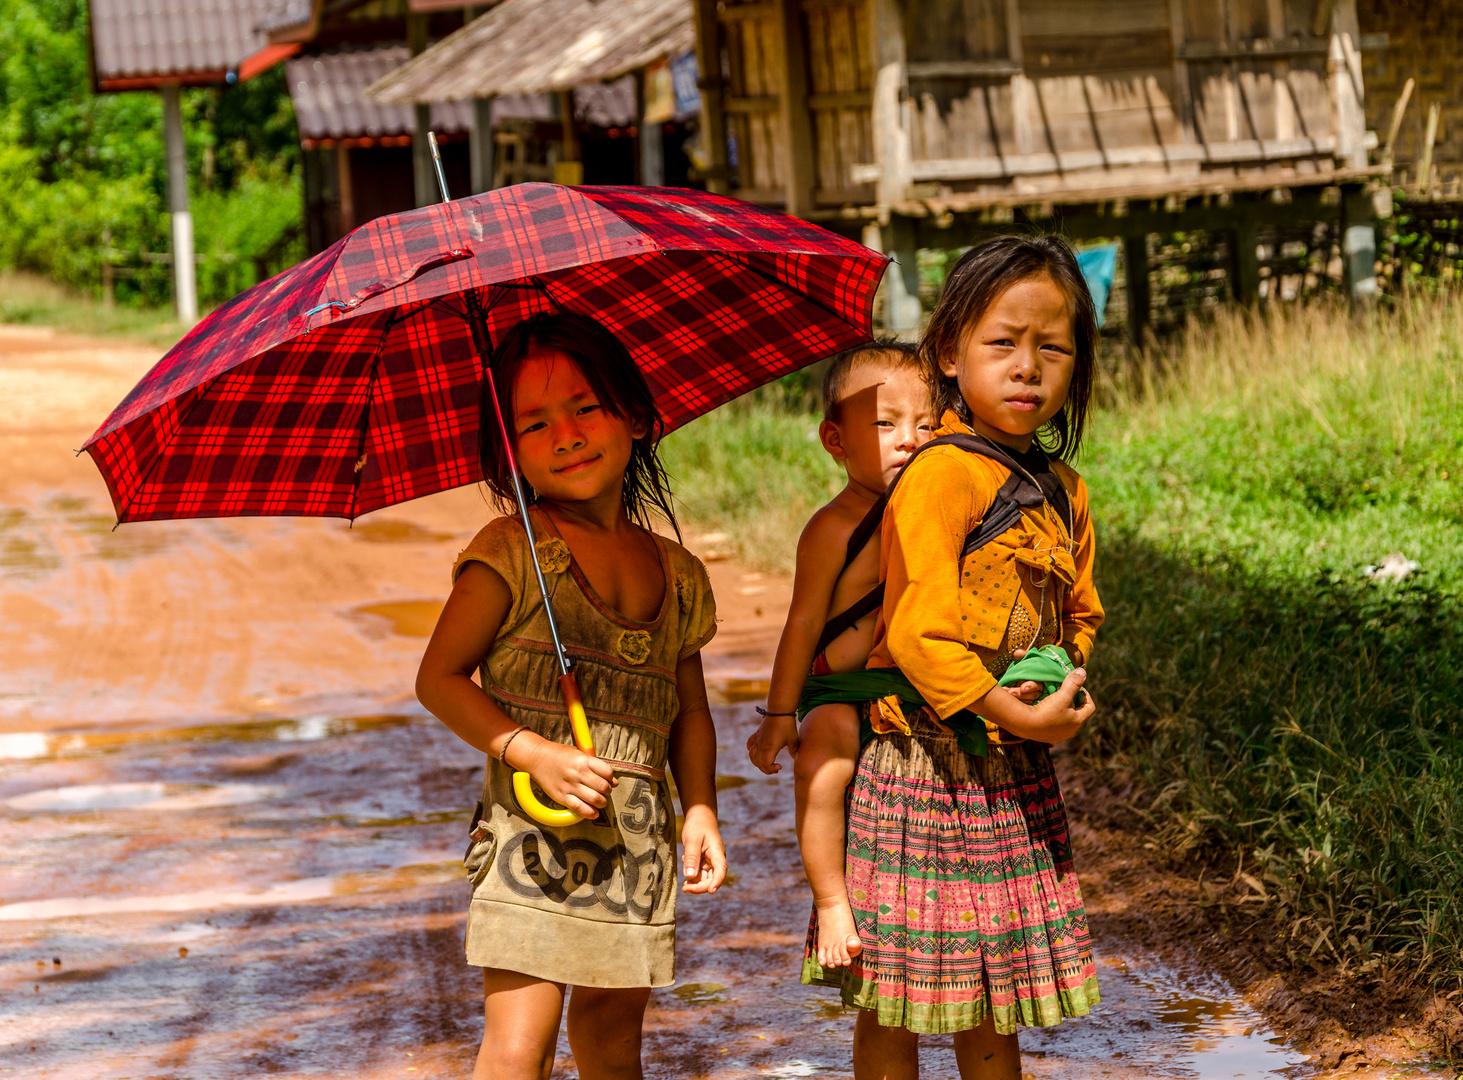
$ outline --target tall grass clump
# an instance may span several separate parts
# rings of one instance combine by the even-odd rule
[[[1106,373],[1102,409],[1082,470],[1090,485],[1100,539],[1098,574],[1108,616],[1092,666],[1095,692],[1106,708],[1080,747],[1098,767],[1123,769],[1146,783],[1142,803],[1168,850],[1237,858],[1250,904],[1276,918],[1292,955],[1363,971],[1390,970],[1463,986],[1463,316],[1454,296],[1410,297],[1360,320],[1330,304],[1228,315],[1196,328],[1168,354]],[[1401,582],[1366,577],[1363,569],[1396,550],[1421,565]]]

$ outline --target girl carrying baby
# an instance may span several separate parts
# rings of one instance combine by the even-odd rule
[[[863,950],[842,968],[820,966],[810,933],[803,980],[838,987],[846,1004],[856,1007],[855,1074],[861,1080],[917,1077],[919,1033],[952,1033],[961,1077],[1017,1080],[1021,1070],[1016,1030],[1085,1015],[1099,999],[1091,946],[1050,747],[1078,733],[1096,708],[1082,688],[1102,610],[1092,578],[1095,551],[1085,483],[1066,463],[1081,444],[1093,376],[1097,330],[1093,304],[1070,246],[1056,238],[1001,237],[971,249],[953,268],[920,347],[936,381],[937,429],[891,486],[881,534],[880,565],[885,594],[867,667],[906,688],[858,705],[868,734],[848,796],[846,884]],[[1049,694],[1036,682],[997,686],[1006,669],[1032,649],[1059,646],[1076,669]],[[977,536],[995,510],[1011,514],[1009,527],[993,538]]]

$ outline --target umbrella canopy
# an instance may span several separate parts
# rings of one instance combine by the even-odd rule
[[[119,521],[249,515],[355,516],[379,508],[478,480],[478,405],[482,368],[467,316],[470,306],[483,307],[492,338],[533,313],[558,309],[592,315],[620,338],[644,372],[669,430],[800,366],[869,340],[871,300],[887,258],[813,225],[734,200],[683,189],[520,185],[375,220],[316,256],[221,305],[157,363],[85,445],[109,486]]]

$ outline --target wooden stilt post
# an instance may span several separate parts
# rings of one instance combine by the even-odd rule
[[[814,139],[808,105],[807,53],[801,0],[775,0],[779,15],[779,33],[784,80],[781,107],[786,179],[785,210],[791,216],[806,216],[813,208],[816,173],[814,157]]]
[[[412,150],[415,201],[418,208],[440,202],[440,197],[427,136],[431,128],[431,106],[427,104],[418,104],[413,107],[414,123]],[[428,43],[429,17],[426,13],[411,12],[407,16],[408,45],[411,56],[415,56],[425,51]]]
[[[714,194],[729,195],[732,170],[730,166],[724,105],[725,87],[722,75],[721,30],[717,0],[693,0],[693,12],[696,30],[696,53],[701,110],[700,115],[700,138],[707,162],[706,179],[707,190]]]
[[[184,324],[194,324],[198,315],[193,225],[188,203],[186,149],[182,124],[180,87],[176,82],[161,86],[163,107],[173,254],[175,305],[179,321]]]
[[[1241,216],[1230,234],[1232,279],[1231,286],[1234,299],[1241,304],[1247,306],[1255,304],[1259,297],[1259,264],[1257,248],[1258,242],[1257,228],[1253,222]]]
[[[1357,304],[1368,304],[1377,297],[1376,259],[1375,200],[1363,189],[1345,190],[1342,201],[1342,243],[1344,282],[1350,299]]]
[[[495,163],[495,136],[492,120],[493,98],[488,97],[472,99],[472,123],[469,148],[472,194],[488,191],[493,187]]]
[[[922,315],[922,308],[918,290],[917,243],[914,222],[905,217],[892,214],[887,224],[870,223],[864,227],[863,242],[866,246],[890,255],[894,260],[887,270],[880,286],[877,304],[881,311],[885,332],[901,340],[912,341],[918,337]]]
[[[637,101],[637,114],[640,184],[644,186],[665,186],[665,174],[664,139],[660,122],[647,121],[646,110],[649,93],[647,83],[648,69],[642,69],[636,73]]]
[[[1145,344],[1147,328],[1150,324],[1150,312],[1151,298],[1149,278],[1149,265],[1146,234],[1136,234],[1123,237],[1124,265],[1128,312],[1128,331],[1130,340],[1135,348],[1142,349]]]

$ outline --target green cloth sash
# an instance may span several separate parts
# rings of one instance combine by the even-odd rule
[[[799,722],[812,709],[825,704],[840,703],[852,704],[896,695],[904,711],[917,710],[926,704],[922,695],[898,668],[878,668],[806,678],[797,709]],[[1073,667],[1064,650],[1054,644],[1028,651],[1026,656],[1010,665],[999,681],[1001,687],[1027,681],[1039,682],[1044,687],[1042,697],[1056,691]],[[987,741],[985,720],[968,710],[963,710],[943,722],[955,732],[961,749],[975,756],[987,757]],[[875,736],[869,721],[860,718],[860,744],[865,745]],[[1080,708],[1086,696],[1079,691],[1073,705]]]

